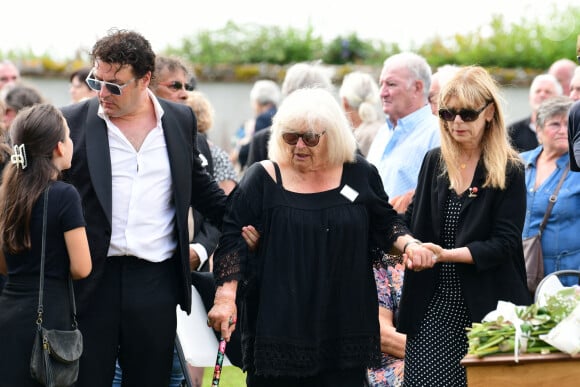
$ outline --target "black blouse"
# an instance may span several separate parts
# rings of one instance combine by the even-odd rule
[[[359,156],[356,162],[344,164],[341,182],[338,188],[318,193],[305,194],[286,191],[276,164],[277,181],[273,180],[260,163],[251,166],[229,199],[222,237],[214,258],[217,285],[232,280],[240,280],[239,310],[245,368],[262,375],[302,376],[315,374],[324,369],[366,367],[377,363],[380,353],[377,293],[373,275],[370,250],[377,248],[387,251],[399,235],[409,233],[403,223],[389,204],[376,168]],[[257,253],[250,254],[240,232],[244,225],[254,225],[261,235]]]

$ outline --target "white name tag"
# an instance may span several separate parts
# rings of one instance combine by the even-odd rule
[[[341,194],[352,202],[354,202],[357,197],[358,197],[359,193],[348,185],[345,185],[341,191],[340,192]]]
[[[199,158],[201,159],[202,165],[203,167],[207,167],[209,164],[207,158],[201,153],[199,153]]]

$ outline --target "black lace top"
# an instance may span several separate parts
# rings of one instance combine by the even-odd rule
[[[310,194],[295,193],[285,190],[277,167],[277,182],[273,181],[259,162],[251,166],[237,188],[230,195],[221,240],[214,257],[216,281],[218,285],[231,280],[239,280],[238,307],[239,320],[238,327],[242,332],[244,368],[261,375],[307,376],[316,374],[325,369],[375,366],[380,358],[377,292],[373,276],[370,248],[388,250],[396,238],[409,232],[389,204],[376,168],[360,157],[356,163],[344,164],[341,186],[332,190]],[[258,251],[250,255],[240,232],[243,225],[255,225],[261,234]]]

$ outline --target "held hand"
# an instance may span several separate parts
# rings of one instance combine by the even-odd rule
[[[414,244],[410,246],[406,250],[406,254],[404,254],[404,260],[405,264],[408,269],[416,271],[420,271],[424,269],[428,269],[433,267],[436,262],[436,256],[433,251],[425,247],[425,243],[421,244]]]
[[[192,271],[196,271],[200,265],[201,261],[196,251],[190,246],[189,249],[189,256],[190,270]]]
[[[432,251],[433,255],[433,259],[435,262],[441,262],[443,261],[443,257],[445,253],[445,249],[444,249],[440,246],[436,244],[428,242],[426,242],[422,244],[422,246]]]
[[[242,227],[242,236],[246,242],[248,246],[249,251],[253,252],[257,249],[260,236],[260,233],[256,230],[254,226],[250,225]]]

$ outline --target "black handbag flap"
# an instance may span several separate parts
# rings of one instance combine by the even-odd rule
[[[47,330],[43,329],[43,335],[48,343],[50,351],[50,355],[59,361],[65,363],[71,363],[79,359],[83,350],[83,341],[81,332],[78,329],[66,331],[58,330]]]

